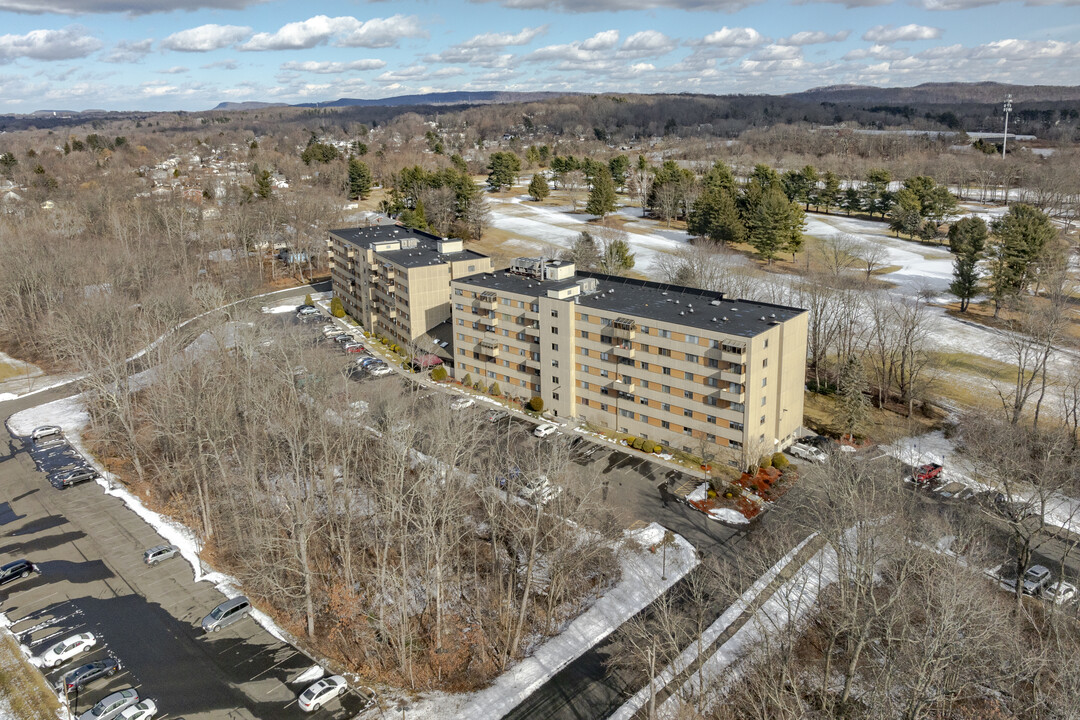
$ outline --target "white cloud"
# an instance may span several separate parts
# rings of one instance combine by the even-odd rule
[[[1009,0],[918,0],[915,4],[925,9],[934,11],[943,10],[965,10],[999,4]],[[1024,6],[1074,6],[1080,4],[1080,0],[1025,0]]]
[[[763,36],[754,28],[735,27],[731,28],[724,26],[719,30],[711,32],[693,44],[710,46],[749,48],[758,46],[767,42],[767,38]]]
[[[439,78],[451,77],[460,75],[464,73],[463,69],[459,67],[445,67],[447,68],[442,68],[432,73],[428,73],[428,77]]]
[[[588,51],[597,51],[613,49],[617,44],[620,34],[618,30],[614,29],[599,32],[584,41],[580,45],[581,49]]]
[[[646,30],[634,34],[627,38],[617,53],[620,58],[657,57],[668,53],[675,49],[677,42],[660,32],[653,30]]]
[[[127,41],[121,41],[107,54],[101,58],[102,61],[112,63],[134,63],[143,59],[152,49],[153,39],[143,39],[145,40],[131,42]]]
[[[398,14],[387,18],[373,18],[363,22],[351,16],[329,17],[325,15],[314,16],[304,21],[289,23],[273,33],[259,32],[238,48],[242,50],[255,51],[307,49],[326,43],[332,38],[337,38],[336,45],[343,47],[385,48],[395,46],[401,39],[411,37],[423,37],[427,35],[415,16],[406,16]]]
[[[288,62],[281,65],[282,70],[298,71],[322,74],[334,74],[355,71],[363,71],[381,69],[385,67],[387,63],[379,59],[363,59],[347,62],[322,62],[318,61]]]
[[[394,84],[424,76],[428,74],[426,66],[417,65],[386,72],[379,75],[377,79],[380,83],[387,84]]]
[[[761,61],[788,60],[802,59],[802,50],[796,46],[772,44],[759,49],[750,56],[750,60]]]
[[[846,60],[876,59],[881,60],[896,60],[908,56],[908,52],[886,45],[876,44],[868,48],[860,48],[852,50],[843,56]]]
[[[8,34],[0,35],[0,64],[21,58],[49,61],[66,60],[86,57],[102,47],[101,41],[91,35],[83,28],[76,26],[72,26],[59,30],[34,30],[22,35]]]
[[[460,48],[489,48],[500,49],[507,46],[525,46],[538,36],[547,33],[548,25],[531,28],[525,28],[516,34],[504,33],[484,33],[473,37],[460,44]]]
[[[207,52],[223,48],[239,42],[248,36],[252,31],[251,27],[228,25],[207,24],[188,29],[171,34],[162,41],[161,48],[184,52]]]
[[[91,13],[124,13],[136,15],[183,10],[191,11],[204,8],[213,9],[238,10],[254,4],[259,4],[267,0],[0,0],[0,11],[5,11],[32,14],[50,13],[68,15],[79,15]]]
[[[678,10],[735,12],[757,3],[762,0],[494,0],[507,8],[575,12],[590,12],[607,13],[623,11],[635,11],[661,9],[674,9]],[[476,2],[489,2],[493,0],[472,0]]]
[[[844,30],[831,34],[821,31],[800,31],[777,41],[777,45],[800,46],[836,42],[840,42],[846,39],[850,35],[850,30]]]
[[[181,66],[174,66],[167,69],[158,70],[157,73],[162,74],[181,74],[189,72],[189,68]]]
[[[910,24],[898,27],[890,25],[879,25],[872,28],[863,34],[862,39],[867,41],[884,44],[935,39],[941,36],[942,29],[914,24]]]
[[[586,40],[567,44],[553,45],[542,47],[525,56],[523,60],[534,61],[558,61],[567,62],[590,63],[609,59],[609,52],[616,47],[620,36],[618,30],[608,30],[597,33]]]
[[[200,66],[203,69],[215,69],[234,70],[239,67],[237,62],[232,59],[226,59],[213,62]]]

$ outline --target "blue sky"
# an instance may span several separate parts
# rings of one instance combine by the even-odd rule
[[[407,0],[400,2],[257,0],[0,0],[0,112],[29,112],[41,109],[204,110],[226,100],[301,102],[453,90],[547,90],[644,92],[781,93],[840,83],[907,86],[929,81],[996,81],[1030,84],[1080,84],[1080,0],[829,0]]]

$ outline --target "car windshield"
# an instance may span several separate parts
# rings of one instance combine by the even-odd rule
[[[223,608],[220,606],[211,611],[210,617],[216,620],[220,618],[223,613]]]

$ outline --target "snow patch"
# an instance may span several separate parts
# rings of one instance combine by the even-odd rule
[[[312,683],[322,678],[325,674],[325,669],[319,665],[313,665],[313,666],[299,675],[293,682],[298,683]]]

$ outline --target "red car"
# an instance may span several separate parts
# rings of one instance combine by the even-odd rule
[[[943,467],[939,464],[932,463],[922,465],[916,468],[913,474],[913,479],[919,483],[927,483],[938,478],[941,474]]]
[[[344,351],[347,353],[367,353],[366,348],[364,345],[357,343],[347,343],[344,347]]]

